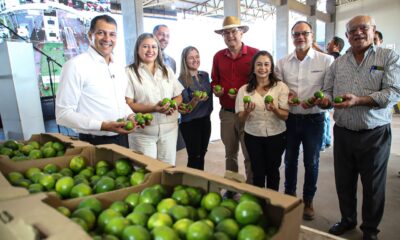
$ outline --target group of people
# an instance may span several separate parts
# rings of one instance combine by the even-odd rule
[[[302,197],[305,205],[303,219],[314,220],[313,200],[316,193],[320,153],[321,149],[331,146],[330,127],[325,124],[330,117],[326,110],[334,109],[334,162],[335,180],[342,219],[328,230],[331,234],[340,235],[357,226],[356,198],[357,180],[360,175],[363,186],[362,230],[364,239],[377,239],[378,226],[383,214],[387,163],[389,158],[391,141],[391,107],[400,97],[400,57],[394,51],[373,45],[376,28],[374,20],[368,16],[356,16],[347,23],[346,32],[350,47],[344,55],[339,56],[345,42],[336,36],[329,42],[326,54],[313,48],[314,33],[311,25],[305,21],[296,22],[290,30],[295,50],[275,63],[271,54],[246,45],[242,42],[242,36],[250,29],[236,17],[229,16],[224,19],[222,28],[214,31],[221,35],[227,47],[217,52],[213,59],[211,78],[207,72],[199,70],[201,54],[193,45],[182,50],[180,73],[175,76],[176,62],[163,52],[169,41],[169,31],[166,25],[155,26],[153,33],[142,33],[136,42],[133,62],[124,69],[116,64],[112,54],[117,39],[117,24],[110,16],[100,15],[92,20],[88,35],[91,43],[88,51],[68,61],[63,67],[56,102],[56,118],[58,124],[75,129],[79,134],[79,138],[93,144],[116,143],[130,148],[152,157],[175,165],[177,136],[179,128],[185,141],[188,154],[188,166],[203,170],[211,129],[210,115],[213,110],[213,95],[219,99],[220,105],[221,138],[225,148],[226,170],[238,172],[238,153],[240,144],[243,152],[247,182],[262,187],[279,190],[280,176],[279,170],[284,152],[285,175],[284,192],[297,197],[296,189],[299,155],[302,148],[305,171]],[[135,113],[152,113],[155,119],[149,126],[128,130],[116,119],[134,120]],[[164,98],[174,99],[174,103],[161,104]],[[322,96],[314,96],[314,92],[322,92]],[[192,107],[188,111],[183,105]]]

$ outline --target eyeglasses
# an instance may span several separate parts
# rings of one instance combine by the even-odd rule
[[[110,38],[114,38],[114,40],[117,36],[117,33],[112,31],[99,30],[99,31],[94,32],[95,35],[100,37],[104,37],[108,35]]]
[[[363,32],[367,32],[372,26],[373,28],[373,25],[369,25],[363,24],[362,25],[352,26],[351,28],[347,29],[347,33],[353,35],[357,30],[358,29],[359,29]]]
[[[242,31],[238,28],[234,28],[229,30],[224,30],[221,35],[224,36],[229,36],[230,34],[235,35],[240,31]]]
[[[292,35],[294,38],[297,38],[301,36],[301,35],[305,37],[307,37],[313,32],[308,31],[304,31],[302,32],[293,32]]]

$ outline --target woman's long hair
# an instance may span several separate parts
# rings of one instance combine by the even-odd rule
[[[266,56],[270,59],[271,63],[271,71],[268,77],[269,81],[270,81],[268,85],[267,84],[266,89],[269,88],[273,87],[277,82],[282,80],[277,78],[274,71],[274,67],[275,67],[272,55],[267,51],[258,51],[254,56],[252,60],[251,67],[251,71],[249,75],[248,85],[246,89],[247,92],[249,93],[255,90],[257,86],[258,85],[256,76],[254,72],[255,68],[255,64],[258,57],[262,56]]]
[[[186,58],[192,50],[194,50],[198,53],[199,53],[198,49],[192,46],[187,46],[189,47],[184,48],[181,55],[181,65],[179,77],[183,82],[184,87],[186,88],[192,85],[193,84],[191,75],[188,67]]]
[[[157,39],[153,34],[149,33],[143,33],[138,37],[135,45],[134,54],[134,59],[133,63],[129,65],[129,68],[133,69],[140,83],[142,80],[138,70],[140,65],[142,61],[139,56],[139,48],[142,42],[146,39],[150,38],[155,40],[157,44],[158,48],[158,54],[156,60],[156,67],[160,66],[162,70],[164,76],[168,78],[168,71],[163,61],[162,54],[162,52],[159,41]]]

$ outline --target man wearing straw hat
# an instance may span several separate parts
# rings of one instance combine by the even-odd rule
[[[242,25],[239,18],[232,16],[228,16],[224,19],[222,29],[215,30],[216,34],[221,34],[227,47],[217,52],[214,57],[211,76],[213,80],[211,84],[214,89],[214,94],[220,99],[221,109],[219,114],[221,122],[221,138],[225,147],[226,169],[233,172],[238,172],[238,163],[239,141],[241,145],[244,159],[247,182],[252,183],[252,174],[250,160],[246,150],[243,137],[244,133],[243,131],[244,123],[240,123],[238,116],[235,113],[235,100],[237,90],[242,86],[247,83],[251,65],[251,60],[257,51],[259,50],[246,45],[241,41],[243,34],[249,30],[249,26]],[[213,87],[219,84],[222,88],[219,92]],[[234,94],[231,89],[235,90]]]

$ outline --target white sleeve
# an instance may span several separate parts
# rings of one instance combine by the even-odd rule
[[[245,90],[247,86],[247,84],[244,84],[239,90],[235,100],[235,112],[238,113],[242,111],[244,111],[244,107],[243,98],[245,95]]]
[[[64,64],[62,69],[56,100],[56,120],[57,124],[68,127],[73,129],[92,130],[99,131],[101,128],[102,121],[88,117],[82,114],[77,112],[79,102],[84,84],[81,76],[77,69],[77,66],[71,61]]]

